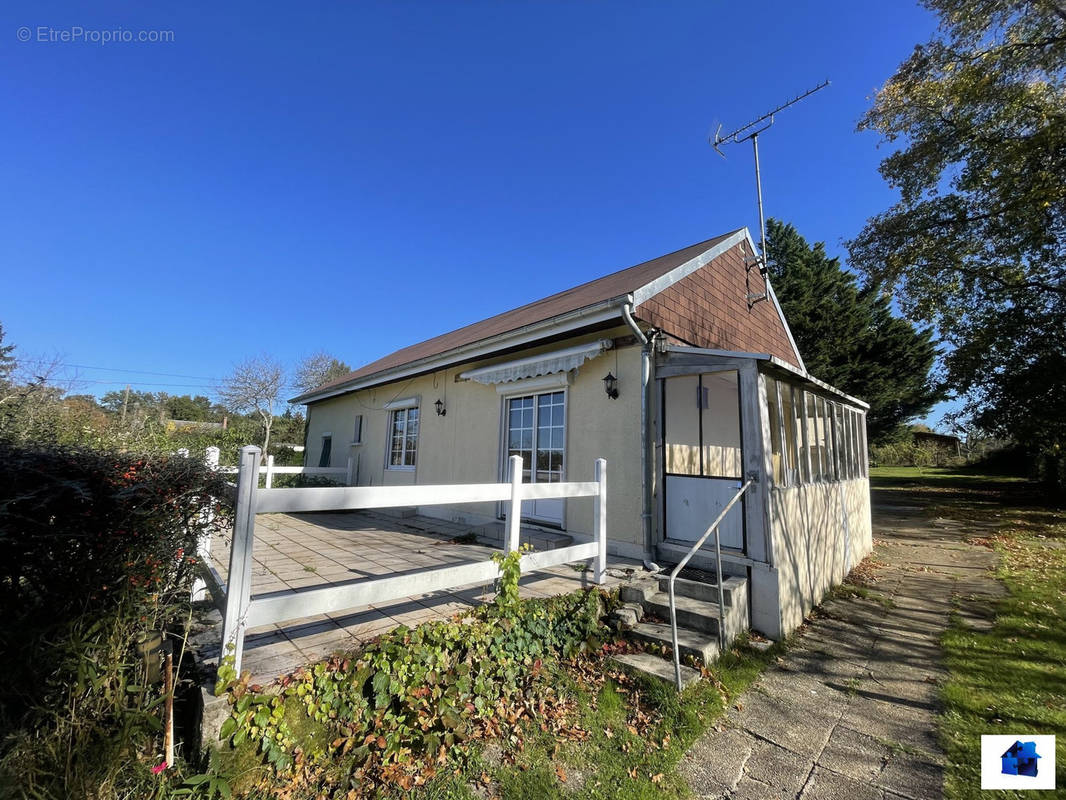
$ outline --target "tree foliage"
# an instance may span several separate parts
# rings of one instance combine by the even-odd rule
[[[1066,398],[1062,378],[1066,371],[1066,7],[1055,0],[925,0],[925,5],[939,17],[940,31],[930,42],[919,46],[878,92],[859,129],[876,131],[896,148],[880,165],[882,176],[901,194],[898,204],[871,219],[850,246],[852,259],[873,281],[894,287],[907,314],[936,324],[951,349],[945,359],[948,382],[968,400],[967,410],[981,427],[1051,453],[1066,445]]]
[[[772,282],[808,370],[817,377],[870,403],[868,430],[871,440],[881,441],[892,434],[897,427],[928,411],[941,396],[930,375],[937,354],[930,329],[919,329],[892,313],[887,296],[875,288],[860,288],[854,276],[842,269],[839,259],[828,257],[821,242],[811,246],[792,226],[770,218],[768,222],[767,257]]]
[[[0,388],[4,385],[15,367],[15,358],[13,354],[15,348],[14,345],[4,345],[4,334],[3,325],[0,323]]]
[[[346,376],[353,370],[348,364],[322,351],[320,351],[303,359],[297,367],[294,376],[294,382],[301,392],[309,392],[322,385]]]
[[[247,359],[236,366],[230,376],[224,381],[218,395],[225,406],[240,412],[252,412],[259,416],[263,432],[263,453],[268,452],[275,408],[280,401],[285,382],[285,371],[281,364],[269,356],[263,355]]]

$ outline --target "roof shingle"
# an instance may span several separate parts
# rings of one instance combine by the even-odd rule
[[[401,349],[298,397],[296,401],[342,386],[347,383],[424,359],[434,357],[497,335],[503,334],[630,293],[701,254],[733,235],[736,231],[727,233],[585,283],[520,307]]]

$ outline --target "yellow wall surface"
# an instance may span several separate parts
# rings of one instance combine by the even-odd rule
[[[831,587],[841,582],[850,570],[872,551],[872,536],[869,499],[869,480],[862,478],[839,482],[811,484],[793,487],[772,489],[770,502],[772,531],[778,578],[782,636],[794,630]]]
[[[318,466],[323,433],[332,434],[331,466],[344,467],[350,454],[356,461],[357,485],[437,484],[493,482],[504,480],[503,417],[506,396],[526,394],[549,389],[527,389],[528,382],[502,383],[503,395],[493,386],[466,380],[455,382],[456,375],[469,370],[605,339],[630,335],[626,327],[609,331],[586,335],[492,359],[487,359],[313,403],[308,407],[307,466]],[[566,480],[592,481],[596,457],[608,459],[608,538],[614,552],[628,552],[641,547],[640,414],[640,346],[628,346],[607,351],[573,371],[566,392]],[[419,400],[420,426],[416,469],[410,472],[385,468],[390,416],[386,403],[413,397]],[[472,524],[482,524],[496,519],[497,511],[493,503],[423,508],[419,512]],[[592,535],[592,498],[566,500],[565,529],[574,535]],[[619,397],[613,401],[606,396],[602,379],[609,370],[618,378]],[[351,446],[356,414],[363,414],[363,444]],[[447,414],[437,417],[433,403],[439,398],[445,402]]]

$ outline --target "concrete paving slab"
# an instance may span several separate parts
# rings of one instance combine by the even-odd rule
[[[880,788],[873,786],[868,783],[835,773],[823,767],[816,766],[799,796],[799,800],[848,800],[883,800],[884,795]]]
[[[875,738],[853,730],[843,725],[836,725],[818,760],[820,765],[832,771],[853,779],[869,783],[876,780],[881,774],[885,764],[891,755],[891,751]]]
[[[806,779],[814,765],[812,761],[783,748],[766,741],[755,739],[751,755],[745,765],[744,774],[746,778],[756,781],[768,790],[767,796],[778,796],[794,798],[804,786]]]
[[[735,729],[725,729],[713,737],[702,737],[681,759],[677,769],[696,795],[702,797],[728,797],[742,777],[744,767],[755,745],[755,740],[750,735]]]
[[[963,597],[975,619],[988,619],[988,604],[1003,589],[990,577],[995,555],[965,541],[965,529],[954,525],[932,526],[920,516],[920,506],[904,519],[895,508],[890,516],[877,504],[874,509],[875,551],[874,590],[888,602],[853,598],[834,598],[821,606],[777,667],[760,678],[727,714],[732,730],[709,732],[692,747],[701,766],[683,772],[697,796],[731,798],[799,797],[803,800],[931,800],[942,796],[942,757],[936,734],[939,684],[947,675],[938,641]],[[737,754],[747,752],[739,771]]]
[[[943,782],[943,769],[940,765],[927,760],[904,756],[900,756],[889,761],[881,775],[875,781],[876,785],[901,796],[915,800],[923,800],[940,797],[940,788]]]

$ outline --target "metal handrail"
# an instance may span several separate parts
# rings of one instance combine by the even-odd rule
[[[717,576],[719,608],[718,633],[720,650],[724,650],[725,645],[724,630],[724,592],[722,584],[722,568],[720,542],[720,537],[717,533],[717,528],[730,510],[756,479],[750,477],[743,485],[739,486],[737,492],[722,510],[714,521],[694,544],[669,575],[668,587],[675,679],[677,690],[681,691],[682,687],[680,658],[677,627],[674,583],[678,574],[712,533],[715,533],[715,552]]]

